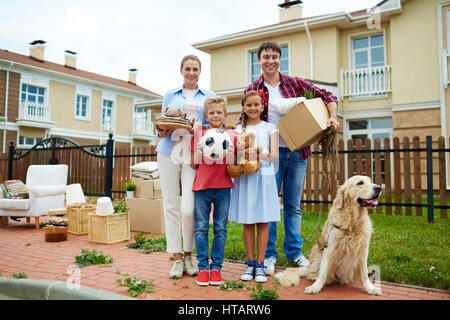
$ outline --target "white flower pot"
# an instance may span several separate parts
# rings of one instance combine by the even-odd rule
[[[126,197],[129,198],[134,198],[134,191],[126,191]]]

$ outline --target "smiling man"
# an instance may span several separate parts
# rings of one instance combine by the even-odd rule
[[[299,266],[309,266],[309,260],[302,254],[301,219],[300,202],[306,174],[307,160],[311,154],[311,150],[309,146],[305,148],[291,152],[280,135],[279,140],[279,162],[276,177],[278,192],[283,188],[282,192],[285,235],[283,245],[284,252],[288,261],[293,261]],[[337,98],[327,91],[317,87],[310,82],[298,77],[292,77],[284,75],[279,72],[281,52],[281,47],[275,42],[268,41],[261,44],[258,49],[258,62],[262,70],[262,75],[245,90],[244,94],[251,90],[262,91],[264,98],[264,110],[261,116],[263,120],[275,124],[278,128],[278,121],[283,115],[269,107],[269,100],[275,99],[299,97],[306,91],[313,91],[316,97],[322,98],[328,109],[330,116],[327,126],[333,125],[336,133],[340,127],[337,118]],[[270,222],[269,227],[269,238],[265,258],[266,274],[273,274],[278,255],[275,244],[277,236],[276,222]]]

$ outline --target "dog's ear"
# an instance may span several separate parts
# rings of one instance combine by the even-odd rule
[[[337,194],[333,204],[336,208],[342,208],[344,207],[346,194],[345,188],[342,184],[342,186],[340,186],[337,192]]]

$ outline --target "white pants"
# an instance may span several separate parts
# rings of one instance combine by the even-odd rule
[[[189,164],[185,162],[178,164],[174,163],[170,157],[158,153],[157,158],[162,194],[167,244],[167,252],[172,253],[178,253],[182,252],[182,243],[185,252],[192,252],[194,248],[194,234],[195,230],[194,213],[194,193],[192,190],[193,182],[196,174],[196,170],[191,168]],[[180,180],[182,193],[181,200],[181,207],[180,204]],[[181,229],[180,226],[180,212],[181,214]]]

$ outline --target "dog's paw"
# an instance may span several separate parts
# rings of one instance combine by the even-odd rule
[[[323,287],[315,283],[314,284],[305,288],[305,293],[308,294],[316,294],[321,291],[322,288]]]
[[[370,287],[365,289],[366,292],[371,295],[382,295],[382,293],[381,288],[373,286]]]

